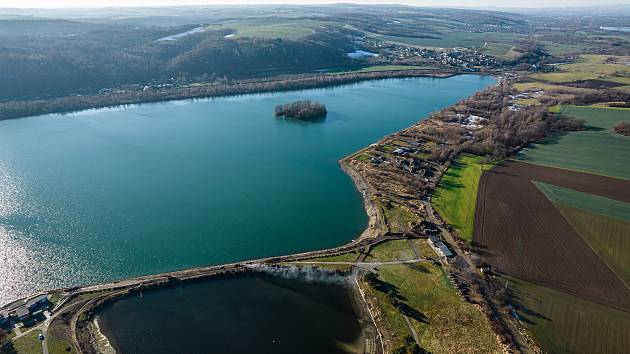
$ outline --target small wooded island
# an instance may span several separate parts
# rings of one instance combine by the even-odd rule
[[[283,105],[277,105],[275,108],[275,116],[281,116],[304,120],[311,120],[325,117],[327,113],[325,105],[315,101],[307,100],[303,100]]]

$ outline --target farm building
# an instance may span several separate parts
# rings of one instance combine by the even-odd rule
[[[429,244],[434,250],[441,258],[449,258],[453,256],[453,254],[447,246],[440,240],[435,236],[430,236],[428,242]]]

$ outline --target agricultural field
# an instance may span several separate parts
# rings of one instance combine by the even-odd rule
[[[575,81],[590,80],[609,80],[609,78],[620,77],[626,78],[630,77],[630,66],[623,64],[628,58],[621,57],[616,57],[601,55],[584,54],[575,63],[565,64],[559,66],[560,71],[551,73],[546,73],[531,75],[535,79],[555,83],[566,83]],[[615,62],[608,62],[609,58],[615,58]]]
[[[438,186],[432,197],[432,205],[442,218],[459,231],[460,236],[466,240],[471,241],[473,233],[475,210],[478,186],[479,179],[482,173],[481,157],[467,154],[463,154],[456,160],[442,177]],[[487,165],[483,168],[487,169],[491,165]]]
[[[421,347],[432,353],[454,353],[458,352],[475,353],[501,353],[500,348],[482,313],[473,306],[462,299],[453,286],[444,270],[438,265],[428,262],[415,264],[378,266],[379,286],[365,285],[368,297],[377,299],[380,312],[384,315],[385,327],[385,337],[394,348],[402,345],[405,337],[411,335],[409,323],[419,336]],[[397,299],[398,308],[392,304],[392,297]],[[409,324],[405,319],[401,309],[405,311]]]
[[[435,35],[427,38],[395,36],[384,36],[378,35],[373,37],[381,40],[411,45],[420,47],[433,48],[453,48],[457,47],[476,48],[483,48],[488,47],[490,52],[498,53],[505,49],[502,55],[508,52],[511,48],[514,42],[525,37],[524,35],[512,33],[489,32],[485,33],[463,32],[448,32],[441,34],[439,38],[435,38]]]
[[[512,297],[518,300],[515,304],[520,318],[545,352],[550,353],[627,353],[630,340],[630,313],[617,310],[573,296],[527,282],[515,279],[509,279],[509,287]]]
[[[530,181],[539,181],[623,201],[630,201],[630,181],[509,161],[503,163],[484,173],[481,179],[475,222],[474,242],[479,246],[482,262],[489,264],[502,273],[578,297],[630,312],[630,288],[603,262],[601,258],[577,232],[548,198]]]
[[[587,131],[573,132],[553,135],[540,144],[536,144],[524,150],[518,158],[523,161],[537,164],[593,173],[620,178],[630,179],[630,138],[622,136],[613,132],[612,127],[619,121],[630,121],[630,110],[618,109],[610,109],[598,107],[581,107],[570,106],[561,108],[560,112],[565,115],[585,120],[588,127]]]
[[[308,20],[298,20],[275,18],[271,19],[259,18],[261,19],[241,20],[234,20],[212,25],[206,28],[214,30],[221,29],[229,29],[233,31],[231,38],[241,38],[245,37],[252,38],[271,38],[294,39],[302,39],[314,33],[319,28],[336,24],[336,22]]]
[[[534,183],[556,207],[579,235],[591,246],[610,268],[628,284],[630,284],[630,203],[626,203],[616,200],[584,193],[539,182]]]
[[[550,54],[555,56],[559,56],[570,53],[582,53],[587,50],[593,48],[591,45],[585,44],[570,44],[560,43],[548,41],[541,41],[545,48]]]
[[[556,206],[564,217],[578,233],[597,253],[616,274],[623,279],[626,284],[630,284],[630,221],[622,220],[599,214],[589,213],[577,208],[573,208],[566,204],[557,204]]]

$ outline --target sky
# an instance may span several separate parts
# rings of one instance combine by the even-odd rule
[[[370,4],[402,4],[420,6],[479,7],[564,7],[589,6],[605,4],[630,4],[630,0],[556,0],[428,0],[361,0],[357,1],[347,0],[273,0],[246,0],[242,1],[218,0],[0,0],[0,7],[27,8],[49,8],[127,6],[161,6],[184,5],[203,5],[226,4],[232,5],[243,4],[322,4],[340,2],[348,2]]]

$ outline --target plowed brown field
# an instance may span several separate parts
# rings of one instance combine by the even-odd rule
[[[508,161],[483,174],[480,181],[475,218],[474,242],[477,246],[483,262],[491,265],[500,272],[605,305],[630,312],[630,288],[615,274],[574,230],[555,207],[531,181],[539,181],[630,203],[630,181],[517,162]]]

